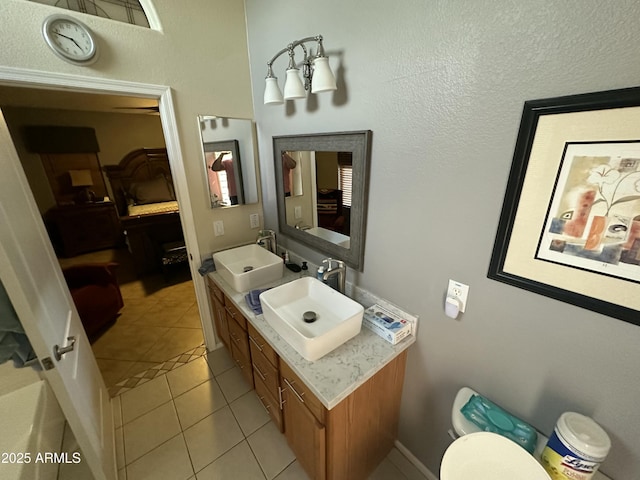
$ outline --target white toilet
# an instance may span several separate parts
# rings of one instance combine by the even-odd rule
[[[537,445],[534,455],[529,454],[525,449],[511,440],[497,434],[483,431],[464,417],[460,410],[476,392],[464,386],[457,394],[452,410],[452,423],[456,433],[460,436],[447,449],[442,460],[440,472],[440,480],[552,480],[537,459],[548,440],[539,433]]]

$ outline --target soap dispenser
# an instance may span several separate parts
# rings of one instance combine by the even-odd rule
[[[324,283],[323,277],[324,273],[324,265],[323,267],[322,265],[318,267],[316,277],[319,280]]]

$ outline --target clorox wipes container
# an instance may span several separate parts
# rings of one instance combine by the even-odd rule
[[[553,480],[590,480],[606,457],[611,447],[611,442],[606,432],[592,419],[583,415],[572,412],[566,412],[561,415],[547,444],[541,455],[542,465]]]

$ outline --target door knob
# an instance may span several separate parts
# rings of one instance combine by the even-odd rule
[[[76,341],[76,336],[71,336],[66,339],[71,343],[61,348],[56,344],[53,349],[54,356],[58,362],[61,360],[63,355],[70,352],[74,350],[75,345]]]

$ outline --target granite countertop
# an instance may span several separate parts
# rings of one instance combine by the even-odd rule
[[[245,293],[238,293],[216,272],[207,274],[221,289],[278,354],[306,384],[328,410],[333,408],[391,361],[415,342],[415,336],[409,336],[396,345],[391,344],[363,326],[359,334],[328,354],[314,362],[307,361],[295,350],[268,324],[263,315],[257,315],[250,309],[245,300]],[[351,297],[366,308],[376,303],[380,299],[360,289],[351,288]],[[286,270],[283,279],[259,287],[264,288],[274,287],[300,278],[300,273],[294,273]]]

